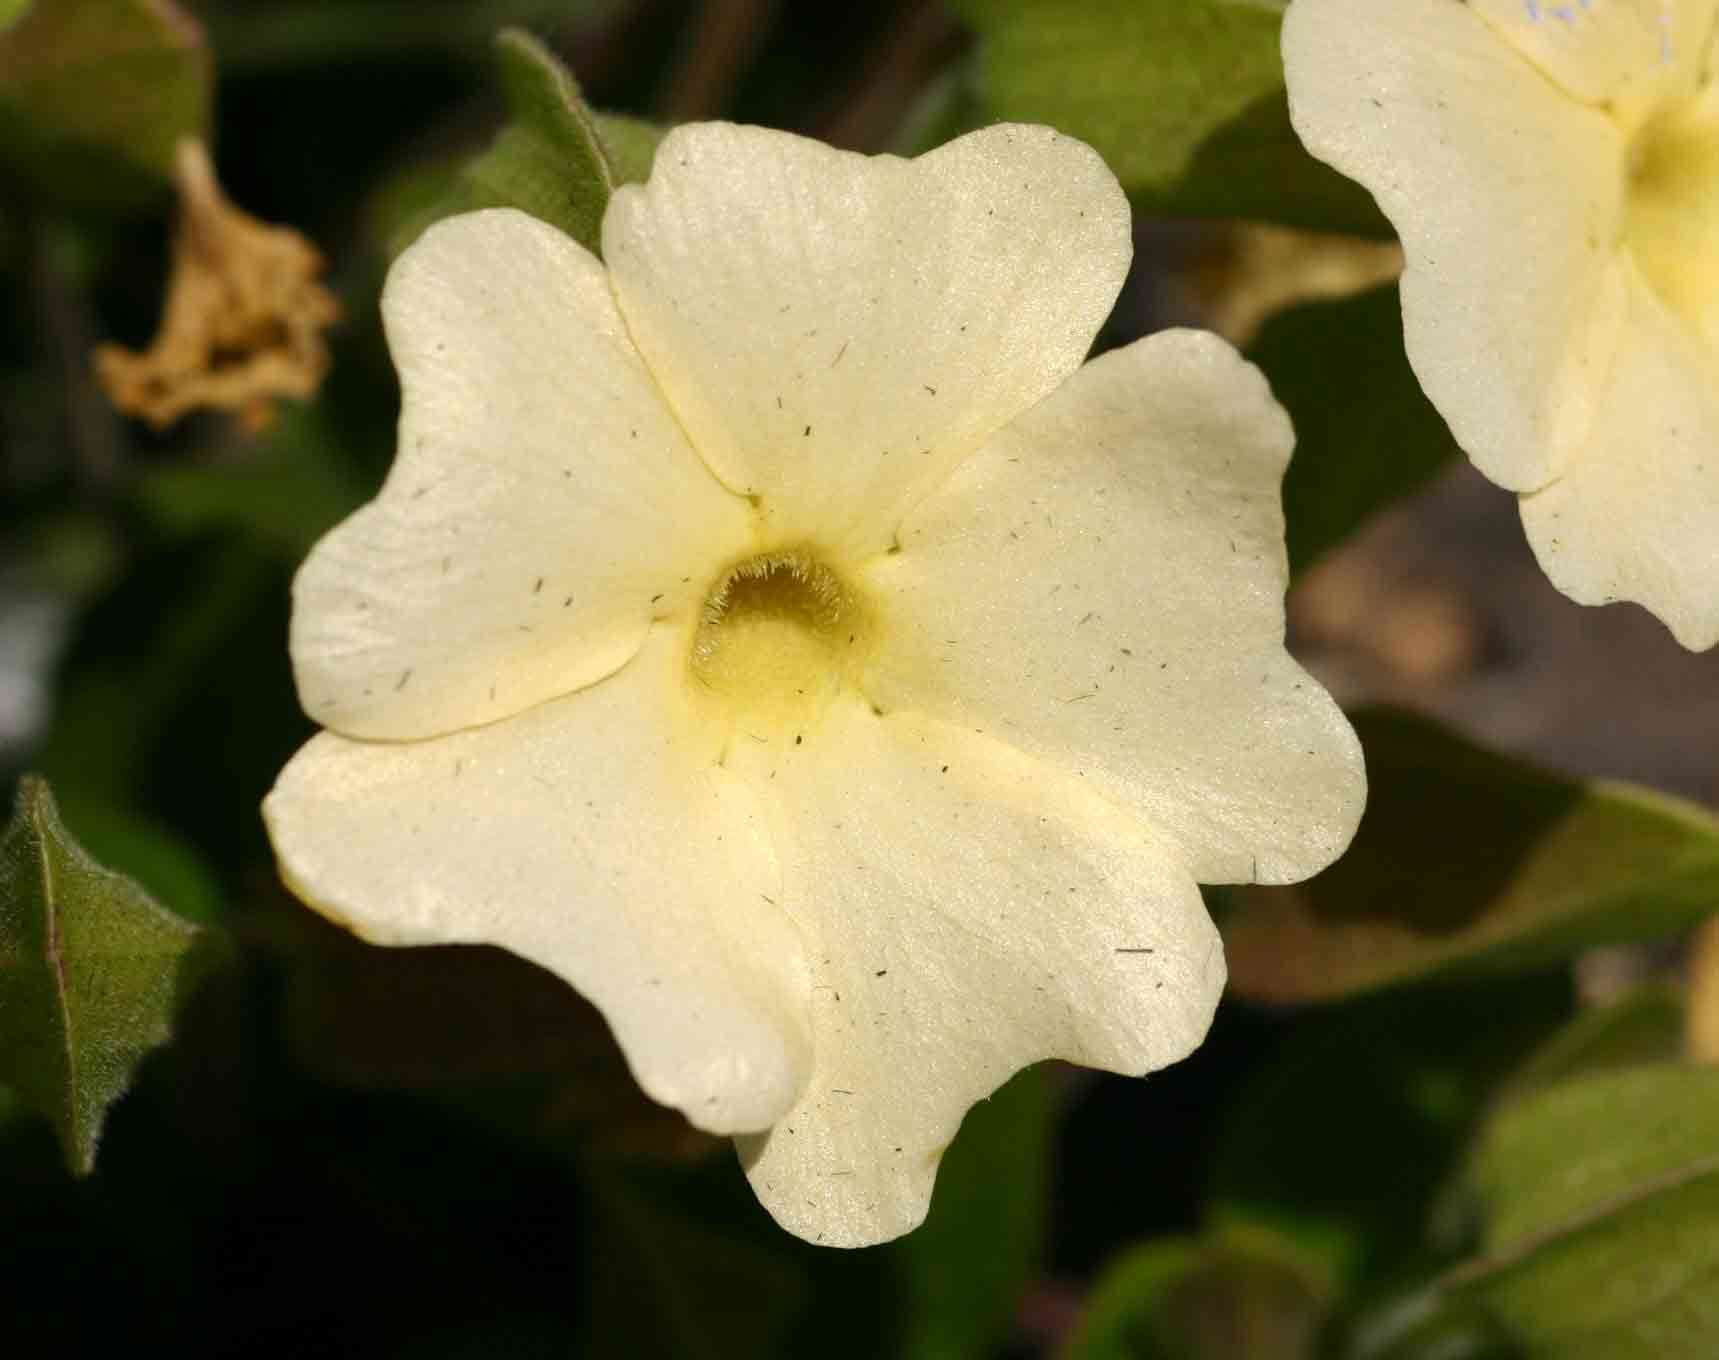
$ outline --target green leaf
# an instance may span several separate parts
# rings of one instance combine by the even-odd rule
[[[1269,1237],[1207,1240],[1165,1239],[1133,1248],[1108,1269],[1089,1298],[1082,1320],[1061,1353],[1062,1360],[1310,1360],[1327,1303],[1314,1279]]]
[[[1662,937],[1689,927],[1719,908],[1719,822],[1696,805],[1620,783],[1572,780],[1479,748],[1422,719],[1381,710],[1356,717],[1368,764],[1369,802],[1358,833],[1346,856],[1311,882],[1289,889],[1251,889],[1235,894],[1236,907],[1223,923],[1232,986],[1243,995],[1280,1002],[1329,999],[1452,970],[1520,970],[1563,959],[1597,945]]]
[[[1298,441],[1282,488],[1291,568],[1298,573],[1344,539],[1375,512],[1426,484],[1457,452],[1447,427],[1423,393],[1404,353],[1399,291],[1395,284],[1348,299],[1304,305],[1271,319],[1248,354],[1265,371],[1275,394],[1291,415]]]
[[[34,5],[0,36],[0,171],[22,179],[30,190],[71,206],[127,211],[157,197],[172,172],[175,149],[181,138],[208,136],[213,79],[212,64],[198,23],[169,0],[48,0]]]
[[[442,192],[412,214],[391,239],[395,254],[435,220],[460,212],[489,207],[515,207],[561,229],[591,251],[600,254],[600,227],[610,197],[618,184],[645,179],[663,130],[637,119],[596,115],[589,109],[572,74],[541,42],[520,30],[505,30],[497,37],[497,56],[511,118],[488,150],[462,167]]]
[[[665,127],[645,120],[618,114],[592,113],[597,140],[606,153],[612,180],[611,188],[628,183],[643,183],[649,176],[658,146],[667,131]]]
[[[80,845],[99,863],[131,878],[158,901],[172,903],[174,914],[201,926],[218,926],[222,916],[222,894],[210,870],[181,838],[152,819],[100,798],[88,797],[75,788],[65,790],[58,800],[61,817]]]
[[[0,1075],[22,1102],[52,1121],[72,1171],[85,1175],[93,1168],[97,1143],[108,1108],[126,1090],[142,1057],[168,1039],[176,1005],[200,931],[154,903],[136,883],[95,863],[67,834],[45,781],[27,775],[20,785],[13,822],[0,839]]]
[[[1392,1295],[1349,1320],[1340,1346],[1328,1347],[1328,1353],[1346,1360],[1527,1360],[1518,1344],[1495,1318],[1471,1300],[1446,1294],[1439,1287],[1424,1284]]]
[[[147,473],[137,490],[143,509],[164,529],[182,537],[224,529],[239,530],[259,544],[272,548],[297,562],[323,534],[360,505],[366,497],[365,488],[339,452],[339,438],[325,405],[287,406],[259,446],[248,448],[243,459],[200,465],[171,464]]]
[[[1505,1107],[1488,1129],[1474,1160],[1472,1180],[1490,1210],[1487,1255],[1447,1277],[1444,1290],[1455,1299],[1479,1303],[1536,1355],[1555,1355],[1561,1360],[1704,1360],[1719,1352],[1719,1070],[1667,1064],[1592,1076],[1563,1083]]]
[[[33,0],[0,0],[0,33],[5,30],[22,17]]]
[[[469,63],[500,28],[516,25],[552,31],[574,29],[602,20],[612,6],[612,0],[296,0],[277,0],[273,3],[203,5],[203,18],[224,70],[245,78],[257,72],[304,71],[305,67],[348,68],[361,63],[384,63],[396,70],[415,62]]]
[[[1448,1261],[1471,1246],[1471,1219],[1446,1216],[1446,1189],[1497,1086],[1567,1021],[1573,1000],[1566,971],[1553,974],[1480,980],[1438,989],[1407,989],[1359,998],[1307,1016],[1232,1100],[1213,1147],[1205,1210],[1207,1228],[1223,1231],[1267,1231],[1296,1245],[1300,1259],[1335,1289],[1372,1288],[1435,1255]]]
[[[1308,227],[1386,235],[1390,234],[1368,194],[1305,153],[1289,124],[1279,45],[1282,4],[1264,0],[956,0],[956,8],[979,34],[971,76],[973,125],[998,119],[1044,123],[1089,143],[1105,158],[1140,211],[1160,215],[1249,217]]]
[[[1487,1212],[1486,1246],[1495,1253],[1525,1246],[1545,1236],[1562,1234],[1624,1206],[1665,1193],[1693,1178],[1719,1177],[1719,1068],[1663,1063],[1571,1078],[1503,1107],[1488,1127],[1475,1156],[1470,1177]]]
[[[731,1356],[761,1356],[779,1353],[783,1337],[805,1304],[806,1285],[790,1259],[698,1221],[618,1176],[591,1176],[587,1183],[596,1211],[596,1229],[602,1248],[593,1261],[586,1343],[576,1354],[598,1360],[719,1360]]]
[[[908,1296],[907,1338],[899,1354],[906,1360],[949,1360],[991,1353],[1007,1337],[1042,1244],[1055,1104],[1049,1070],[1039,1067],[1023,1071],[967,1115],[940,1168],[927,1221],[898,1247]]]
[[[55,714],[40,764],[56,784],[124,807],[136,801],[143,774],[170,717],[187,703],[207,703],[206,688],[196,682],[230,645],[233,636],[279,586],[280,562],[241,542],[201,540],[136,564],[85,616],[65,666]]]
[[[1685,1044],[1686,1016],[1682,993],[1668,985],[1642,986],[1614,1003],[1585,1010],[1530,1057],[1498,1094],[1499,1101],[1521,1098],[1575,1077],[1670,1060],[1681,1056]]]

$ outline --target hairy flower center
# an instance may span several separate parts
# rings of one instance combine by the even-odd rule
[[[1719,83],[1714,83],[1696,97],[1671,108],[1647,124],[1638,135],[1631,152],[1629,189],[1625,219],[1625,240],[1644,275],[1666,305],[1682,317],[1710,348],[1719,353]]]
[[[783,731],[811,723],[834,695],[851,682],[872,637],[872,617],[852,588],[830,568],[805,551],[793,550],[763,554],[743,561],[726,572],[708,593],[693,640],[690,665],[702,689],[752,728],[764,723]]]

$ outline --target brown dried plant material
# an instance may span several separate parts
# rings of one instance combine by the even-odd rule
[[[244,428],[254,433],[269,424],[278,397],[309,398],[328,369],[329,353],[322,333],[340,314],[337,299],[316,280],[325,263],[317,249],[293,229],[263,223],[236,208],[220,189],[206,147],[198,140],[180,142],[174,171],[181,203],[166,307],[158,335],[142,354],[114,344],[97,346],[94,357],[97,374],[110,400],[123,412],[143,418],[159,430],[199,407],[233,411]]]
[[[1700,926],[1690,939],[1687,972],[1688,991],[1686,1007],[1686,1047],[1690,1060],[1706,1064],[1719,1064],[1719,916]]]
[[[1265,323],[1282,310],[1308,301],[1344,299],[1396,279],[1403,269],[1403,256],[1399,244],[1253,223],[1235,223],[1214,235],[1183,281],[1187,302],[1210,328],[1241,348],[1251,343]]]

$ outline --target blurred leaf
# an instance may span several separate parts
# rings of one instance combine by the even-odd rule
[[[1270,320],[1248,353],[1269,378],[1274,394],[1290,413],[1297,436],[1296,449],[1284,481],[1283,494],[1291,569],[1298,573],[1357,529],[1370,515],[1426,484],[1457,451],[1445,424],[1424,395],[1404,353],[1398,289],[1393,285],[1339,301],[1314,303],[1290,310]]]
[[[600,1249],[594,1255],[586,1345],[577,1353],[592,1360],[713,1360],[778,1353],[784,1336],[805,1303],[806,1286],[791,1262],[773,1252],[699,1222],[617,1176],[595,1176],[590,1179]]]
[[[179,140],[208,134],[213,77],[212,64],[198,23],[169,0],[46,0],[33,6],[0,37],[0,166],[38,192],[79,207],[131,209],[164,191]]]
[[[1499,1321],[1472,1300],[1447,1294],[1438,1287],[1421,1283],[1395,1293],[1348,1321],[1339,1344],[1327,1346],[1327,1353],[1345,1360],[1528,1360],[1521,1348]]]
[[[616,185],[647,176],[662,129],[637,119],[596,115],[589,109],[572,74],[541,42],[520,30],[504,30],[496,40],[501,78],[511,117],[488,150],[462,167],[442,193],[421,203],[391,239],[395,254],[437,219],[461,212],[490,207],[515,207],[561,229],[592,252],[600,254],[600,229],[604,211]]]
[[[1446,1189],[1498,1084],[1566,1022],[1573,1001],[1566,971],[1551,974],[1482,980],[1439,988],[1406,989],[1352,1000],[1308,1016],[1233,1099],[1213,1150],[1205,1213],[1208,1228],[1223,1232],[1264,1231],[1295,1245],[1302,1264],[1336,1290],[1373,1286],[1429,1259],[1452,1260],[1474,1245],[1467,1203],[1446,1203]]]
[[[649,177],[657,148],[667,130],[660,125],[626,115],[598,113],[594,115],[601,144],[607,153],[614,185],[644,181]]]
[[[0,33],[21,17],[30,4],[32,0],[0,0]]]
[[[979,34],[972,79],[975,123],[1002,120],[1046,123],[1091,145],[1105,158],[1140,212],[1159,215],[1250,217],[1309,227],[1385,236],[1389,231],[1368,194],[1305,153],[1289,124],[1279,45],[1282,4],[1264,0],[955,0],[955,7]]]
[[[254,615],[260,599],[278,582],[278,564],[246,544],[202,540],[138,564],[86,614],[66,664],[54,720],[39,763],[58,786],[126,807],[138,799],[145,769],[167,722],[179,706],[195,701],[199,685],[235,631]]]
[[[1108,1269],[1090,1296],[1080,1323],[1061,1352],[1062,1360],[1310,1360],[1327,1304],[1315,1282],[1267,1237],[1229,1240],[1166,1239],[1134,1248]]]
[[[541,30],[563,29],[602,16],[615,0],[299,0],[209,6],[204,18],[224,70],[255,71],[381,60],[393,66],[416,60],[468,62],[499,29],[513,24]]]
[[[339,452],[339,438],[324,407],[292,405],[283,408],[277,421],[261,442],[247,448],[243,458],[196,466],[170,464],[146,474],[137,492],[144,508],[163,529],[183,536],[218,530],[237,530],[297,562],[324,533],[363,503],[367,491]]]
[[[1719,1070],[1666,1064],[1582,1078],[1555,1086],[1505,1107],[1487,1131],[1473,1165],[1473,1181],[1491,1211],[1486,1256],[1445,1277],[1445,1292],[1459,1300],[1479,1303],[1533,1353],[1568,1360],[1704,1360],[1719,1352]]]
[[[1708,1176],[1719,1185],[1719,1068],[1663,1063],[1572,1078],[1502,1108],[1485,1131],[1470,1173],[1487,1213],[1486,1246],[1495,1254],[1578,1229],[1586,1222]],[[1719,1266],[1719,1234],[1716,1230],[1715,1264]]]
[[[630,1157],[674,1161],[701,1156],[717,1143],[689,1126],[679,1112],[652,1102],[640,1091],[602,1015],[559,977],[516,955],[488,946],[379,947],[362,941],[295,903],[283,903],[284,910],[267,918],[265,931],[286,964],[286,1037],[295,1057],[309,1072],[323,1079],[362,1088],[423,1092],[483,1124],[558,1152],[617,1151]]]
[[[1236,908],[1223,922],[1232,987],[1245,996],[1280,1001],[1329,999],[1451,969],[1518,970],[1566,958],[1596,945],[1660,937],[1688,927],[1719,908],[1719,822],[1696,805],[1621,783],[1567,779],[1479,748],[1423,719],[1380,710],[1356,718],[1369,766],[1369,803],[1356,838],[1344,857],[1314,880],[1290,889],[1253,888],[1235,894]]]
[[[1521,1098],[1569,1079],[1634,1066],[1669,1061],[1681,1056],[1684,1046],[1686,1017],[1682,994],[1670,985],[1642,986],[1612,1004],[1585,1010],[1541,1047],[1512,1076],[1499,1094],[1500,1100]]]
[[[907,1338],[900,1353],[904,1360],[947,1360],[989,1354],[1009,1335],[1023,1291],[1038,1260],[1043,1235],[1055,1104],[1049,1070],[1037,1066],[1020,1073],[968,1113],[940,1168],[927,1221],[902,1241],[899,1250],[908,1295]]]
[[[97,1142],[109,1106],[125,1091],[144,1055],[168,1039],[185,967],[200,936],[196,928],[156,905],[136,883],[97,864],[68,836],[45,781],[27,775],[20,785],[13,822],[0,839],[0,1074],[23,1102],[52,1121],[71,1169],[82,1175],[93,1169]]]

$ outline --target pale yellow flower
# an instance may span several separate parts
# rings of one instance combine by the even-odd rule
[[[1649,608],[1691,649],[1719,643],[1719,105],[1713,0],[1294,0],[1284,24],[1284,54],[1294,125],[1311,151],[1368,187],[1402,236],[1408,262],[1401,290],[1408,355],[1423,386],[1474,463],[1493,481],[1520,493],[1525,530],[1550,579],[1584,604],[1633,599]]]
[[[1221,949],[1195,881],[1293,881],[1327,864],[1349,840],[1364,792],[1358,748],[1340,712],[1282,650],[1285,561],[1278,489],[1292,435],[1259,374],[1211,336],[1163,334],[1080,367],[1130,261],[1128,205],[1091,150],[1041,127],[995,127],[911,161],[851,155],[778,132],[715,124],[680,128],[662,143],[649,184],[618,192],[603,223],[604,264],[556,231],[514,211],[477,212],[434,227],[394,267],[382,305],[405,396],[397,461],[381,495],[318,545],[297,580],[292,647],[302,702],[325,731],[290,763],[265,808],[286,877],[307,902],[377,942],[497,942],[556,971],[602,1008],[645,1091],[708,1130],[734,1134],[755,1190],[780,1223],[819,1242],[863,1245],[909,1230],[924,1216],[937,1163],[967,1108],[1024,1065],[1049,1056],[1136,1074],[1177,1061],[1203,1038],[1225,977]]]

